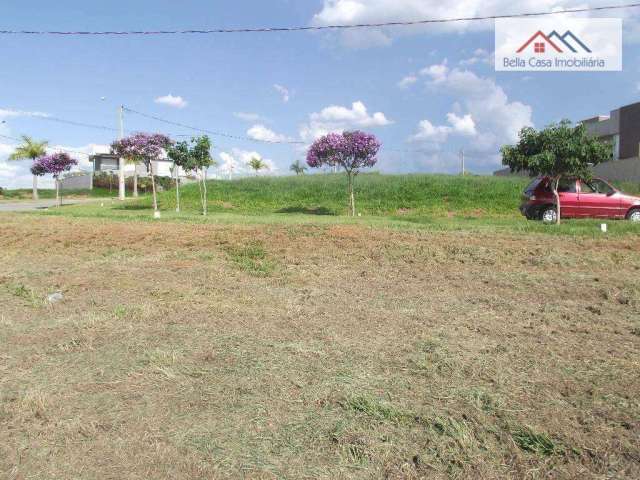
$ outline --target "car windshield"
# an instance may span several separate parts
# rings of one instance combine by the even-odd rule
[[[604,181],[600,179],[593,179],[587,182],[585,181],[581,181],[581,193],[590,193],[609,194],[615,191],[609,184]]]
[[[532,180],[529,185],[525,188],[524,192],[529,194],[535,191],[535,190],[542,181],[542,177],[539,177]]]

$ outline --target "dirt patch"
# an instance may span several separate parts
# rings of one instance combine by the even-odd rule
[[[597,239],[488,233],[391,231],[353,225],[258,226],[133,223],[15,216],[3,217],[0,242],[0,475],[12,478],[556,478],[639,478],[640,392],[636,363],[640,352],[640,256],[635,238]],[[43,300],[53,291],[61,291],[65,298],[52,306]]]

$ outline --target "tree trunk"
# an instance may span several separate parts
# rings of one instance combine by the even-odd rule
[[[55,182],[56,192],[56,207],[61,207],[61,202],[59,184],[59,180],[57,176],[54,177]]]
[[[556,212],[557,216],[556,223],[558,226],[561,222],[561,210],[560,199],[558,191],[558,188],[560,177],[558,177],[554,180],[553,187],[553,192],[556,202]]]
[[[160,215],[158,210],[156,188],[152,162],[150,160],[149,165],[149,171],[151,179],[152,186],[153,202],[154,213],[154,217],[159,218]]]
[[[351,171],[347,172],[348,176],[348,182],[349,198],[350,214],[355,217],[355,201],[353,187],[353,176]]]
[[[133,194],[134,198],[139,196],[138,189],[138,179],[137,168],[137,164],[134,163],[134,167],[133,184]]]
[[[202,206],[202,182],[201,178],[197,178],[200,174],[197,169],[193,171],[195,172],[196,177],[197,181],[199,190],[199,198]]]
[[[176,212],[180,212],[180,185],[179,170],[179,166],[178,166],[174,163],[175,180],[176,184]]]
[[[36,175],[33,175],[33,183],[32,196],[33,200],[38,200],[38,179]]]
[[[203,196],[202,200],[203,214],[205,217],[207,214],[207,193],[206,176],[207,172],[206,168],[203,168],[202,176],[203,188]]]
[[[119,183],[119,199],[121,200],[125,200],[125,173],[124,175],[125,162],[124,158],[119,158],[119,169],[118,173]]]

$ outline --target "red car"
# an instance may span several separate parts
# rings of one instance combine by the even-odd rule
[[[561,178],[558,187],[562,218],[592,218],[625,219],[636,222],[640,222],[640,197],[628,195],[621,192],[602,179],[596,178],[586,181],[574,178]],[[556,221],[555,199],[550,184],[551,179],[547,177],[538,177],[530,183],[524,192],[522,204],[519,211],[529,219],[535,219],[550,223]]]

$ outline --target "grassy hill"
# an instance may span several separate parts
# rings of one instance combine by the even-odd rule
[[[525,178],[513,178],[414,174],[408,175],[385,175],[373,173],[358,175],[355,186],[357,211],[365,215],[417,215],[424,214],[511,215],[516,213],[522,191],[529,180]],[[339,174],[326,174],[283,177],[266,177],[246,178],[229,181],[223,180],[209,181],[208,186],[211,212],[222,211],[251,214],[274,213],[306,213],[322,215],[343,215],[347,213],[347,189],[346,176]],[[198,184],[189,184],[181,189],[182,206],[184,211],[194,211],[198,209]],[[175,190],[161,192],[159,201],[162,209],[175,209]],[[150,199],[145,199],[140,201],[148,203]]]

